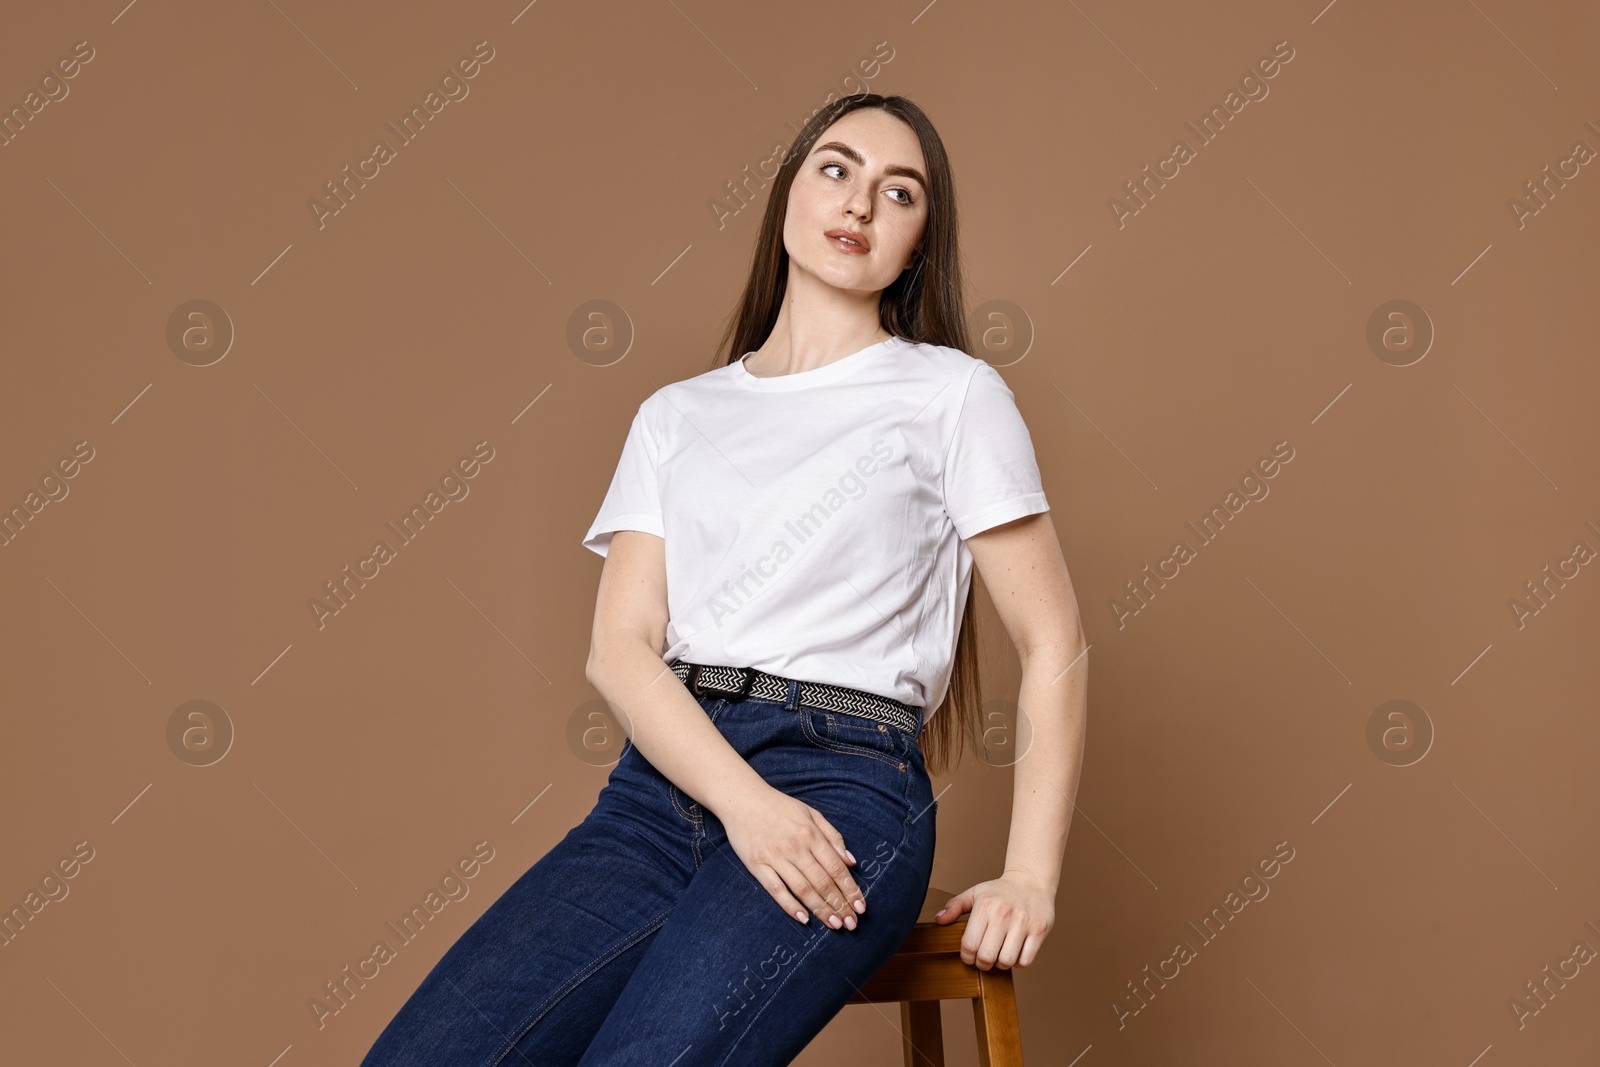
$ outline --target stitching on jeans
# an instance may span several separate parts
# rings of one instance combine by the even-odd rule
[[[831,733],[852,732],[875,729],[878,734],[891,738],[895,743],[894,750],[897,760],[904,762],[908,753],[908,743],[911,737],[903,731],[885,724],[860,719],[847,713],[837,712],[828,712],[827,716]],[[868,742],[851,741],[848,736],[835,738],[842,744],[858,744],[870,749],[874,747]]]
[[[915,819],[912,810],[914,806],[910,798],[913,775],[908,771],[904,777],[904,784],[902,799],[906,807],[907,817],[903,825],[902,839],[899,847],[903,848],[909,843],[910,825]]]
[[[828,725],[829,733],[823,739],[837,746],[842,746],[843,750],[875,756],[901,768],[905,761],[904,742],[906,735],[897,729],[893,731],[897,740],[902,743],[893,756],[881,752],[870,745],[846,740],[833,736],[840,724],[837,717],[840,713],[829,711],[823,711],[824,717]],[[873,724],[878,726],[880,732],[887,734],[892,728],[881,724]]]
[[[497,1067],[542,1017],[575,988],[606,964],[661,926],[675,908],[674,904],[570,977],[551,993],[523,1020],[491,1055],[485,1067]]]
[[[875,759],[903,771],[907,770],[905,757],[893,757],[868,747],[852,745],[823,736],[815,728],[812,716],[813,709],[808,705],[802,705],[800,711],[802,731],[808,740],[818,747],[826,750]],[[825,711],[820,711],[825,716],[829,714]]]
[[[690,845],[695,870],[698,871],[702,863],[701,846],[706,836],[703,815],[697,813],[694,817],[694,829],[690,836]]]
[[[680,803],[680,794],[675,786],[671,784],[669,779],[669,797],[673,807],[687,822],[694,823],[697,821],[694,815]]]

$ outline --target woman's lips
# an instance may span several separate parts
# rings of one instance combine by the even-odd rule
[[[868,249],[839,237],[832,236],[828,236],[827,240],[841,251],[851,254],[863,255],[867,253]]]

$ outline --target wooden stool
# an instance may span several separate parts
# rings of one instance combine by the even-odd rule
[[[971,999],[973,1007],[979,1059],[981,1067],[1021,1067],[1023,1062],[1011,971],[995,967],[985,971],[961,961],[960,944],[969,915],[943,926],[932,918],[953,893],[930,888],[916,925],[898,950],[847,1003],[854,1004],[899,1002],[906,1067],[945,1067],[939,1002],[944,999]]]

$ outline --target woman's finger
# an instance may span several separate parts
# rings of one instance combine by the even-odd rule
[[[989,924],[985,911],[973,905],[960,944],[961,957],[964,963],[970,966],[977,964],[979,951],[986,930]]]
[[[791,892],[785,882],[771,866],[759,865],[750,871],[758,881],[786,913],[794,917],[801,923],[807,922],[809,918],[807,911]]]
[[[972,899],[970,889],[949,899],[945,905],[935,916],[936,921],[952,921],[968,911],[972,905]]]
[[[844,861],[831,851],[819,851],[815,856],[822,865],[829,880],[827,884],[829,898],[833,903],[846,926],[853,929],[853,919],[865,911],[865,898]]]
[[[825,839],[817,839],[812,852],[799,858],[799,864],[827,903],[828,912],[823,921],[835,928],[853,928],[856,913],[850,903],[851,897],[843,887],[854,883],[850,880],[847,866],[842,858]]]
[[[794,874],[794,880],[789,881],[791,888],[811,909],[818,919],[831,927],[830,917],[836,915],[836,908],[826,900],[823,887],[826,883],[826,874],[809,854],[803,854],[787,861],[789,868]]]
[[[983,970],[992,969],[999,957],[1009,931],[1009,921],[1003,922],[990,920],[986,927],[977,952],[977,966]]]
[[[773,861],[773,867],[790,890],[808,910],[808,915],[815,914],[820,918],[829,913],[829,907],[803,872],[791,862],[782,858]]]
[[[1042,942],[1042,936],[1035,934],[1030,934],[1026,940],[1018,960],[1019,966],[1026,967],[1031,966]]]
[[[833,845],[835,851],[847,862],[845,867],[829,867],[831,880],[843,897],[841,918],[851,914],[864,914],[866,905],[865,898],[854,879],[847,865],[855,860],[845,846],[843,837],[821,813],[813,810],[813,818]],[[819,857],[826,865],[827,857]]]
[[[855,864],[855,859],[846,846],[843,836],[822,814],[813,808],[812,812],[814,821],[822,832],[826,835],[836,851],[849,864]]]
[[[1008,929],[997,959],[997,966],[1003,969],[1011,969],[1018,961],[1024,948],[1027,937],[1025,917],[1015,916],[1007,923]]]

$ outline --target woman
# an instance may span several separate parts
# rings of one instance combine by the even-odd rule
[[[1031,964],[1049,927],[1082,749],[1086,663],[1072,587],[1051,525],[1028,432],[999,373],[965,352],[952,176],[941,142],[921,110],[905,99],[868,94],[833,102],[808,123],[774,181],[749,282],[715,369],[658,390],[639,406],[606,498],[583,543],[604,557],[586,676],[621,720],[628,740],[593,811],[503,894],[443,957],[366,1056],[367,1066],[788,1064],[905,939],[924,902],[934,853],[936,811],[928,772],[980,729],[970,574],[975,561],[1021,657],[1029,750],[1015,765],[1015,804],[1004,873],[948,900],[937,922],[970,914],[961,955],[981,969]]]

